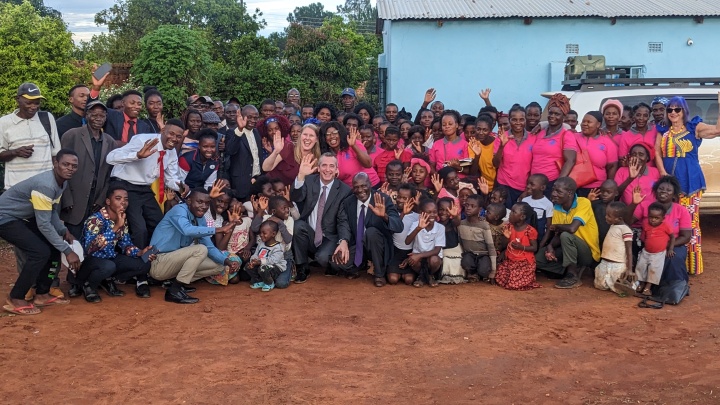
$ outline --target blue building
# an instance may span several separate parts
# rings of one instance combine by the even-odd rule
[[[532,101],[544,101],[540,93],[560,89],[567,57],[582,55],[605,55],[607,65],[630,66],[635,77],[720,77],[720,8],[716,0],[656,0],[648,1],[624,0],[377,0],[378,26],[384,38],[384,53],[378,57],[385,99],[413,112],[421,105],[426,88],[434,87],[437,92],[437,100],[443,101],[446,107],[474,114],[484,105],[478,94],[479,90],[490,86],[492,103],[505,112],[515,101],[524,105]]]

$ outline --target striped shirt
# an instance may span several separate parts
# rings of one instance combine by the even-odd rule
[[[4,184],[6,190],[22,181],[35,175],[52,169],[52,157],[56,155],[61,146],[55,121],[52,115],[48,113],[52,134],[48,135],[39,118],[37,112],[31,119],[25,119],[18,117],[17,110],[10,114],[0,117],[0,152],[8,151],[23,146],[33,145],[33,152],[30,158],[17,157],[5,163],[5,171]]]

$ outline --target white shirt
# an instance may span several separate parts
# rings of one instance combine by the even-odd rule
[[[315,224],[316,226],[318,207],[319,199],[323,192],[323,187],[326,187],[325,196],[326,202],[335,179],[334,178],[331,182],[326,185],[320,179],[320,192],[318,197],[318,201],[315,205],[308,219],[309,224],[312,229],[315,230]],[[295,189],[299,189],[304,185],[304,181],[299,181],[296,177],[294,184]]]
[[[259,162],[259,151],[253,131],[245,128],[241,131],[237,127],[234,132],[236,136],[241,137],[245,136],[247,140],[251,153],[254,158],[253,160],[252,177],[258,176],[261,174]]]
[[[148,140],[157,138],[159,141],[155,148],[162,148],[161,138],[161,134],[137,134],[131,138],[129,142],[123,147],[115,149],[108,154],[106,160],[108,164],[114,165],[111,175],[135,185],[150,185],[158,179],[160,174],[160,170],[159,160],[160,154],[159,150],[148,157],[143,159],[138,159],[137,154]],[[178,158],[175,148],[169,150],[165,150],[163,161],[165,176],[165,186],[175,191],[179,191],[179,187],[177,183],[183,180],[179,174]]]
[[[365,209],[365,218],[367,218],[369,211],[370,196],[366,201],[362,202],[358,200],[357,204],[356,213],[356,217],[358,221],[360,217],[361,209],[364,205]],[[365,230],[365,226],[363,222],[363,231]]]
[[[8,151],[23,146],[33,145],[33,154],[28,158],[17,157],[5,163],[4,185],[6,189],[35,175],[52,169],[52,158],[61,148],[60,142],[54,117],[47,112],[50,123],[51,135],[47,133],[39,118],[37,112],[31,119],[23,119],[16,115],[19,110],[15,110],[13,113],[0,117],[0,152]]]
[[[547,218],[552,218],[554,208],[552,202],[548,198],[544,196],[540,199],[534,200],[531,195],[522,199],[522,202],[528,203],[535,211],[537,215],[538,219]]]
[[[394,244],[398,249],[407,250],[412,249],[412,245],[405,244],[405,240],[407,236],[414,228],[410,227],[414,223],[418,223],[419,219],[419,214],[414,212],[410,212],[402,218],[403,228],[403,232],[393,234],[393,240]]]
[[[432,230],[428,232],[425,228],[421,229],[413,242],[412,247],[413,253],[425,253],[430,251],[436,247],[444,248],[446,243],[444,226],[436,222],[435,222]],[[413,230],[419,226],[419,221],[416,221],[411,224],[410,230]],[[441,259],[443,257],[441,249],[438,255]]]

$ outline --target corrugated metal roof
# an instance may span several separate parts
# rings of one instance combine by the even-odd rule
[[[389,20],[416,19],[471,19],[525,17],[549,18],[554,17],[657,17],[680,16],[720,16],[720,6],[716,0],[555,0],[377,0],[378,18]]]

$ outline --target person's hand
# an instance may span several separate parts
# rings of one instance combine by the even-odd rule
[[[347,263],[349,259],[349,251],[347,241],[342,240],[337,247],[334,252],[332,257],[334,262],[338,264],[343,265]]]
[[[489,193],[489,184],[488,184],[486,179],[482,177],[481,176],[478,180],[478,187],[480,192],[484,195],[488,195]]]
[[[486,89],[480,91],[479,94],[480,98],[485,101],[489,100],[491,90],[490,88],[486,88]]]
[[[272,143],[265,137],[263,137],[261,142],[262,142],[263,149],[269,153],[271,153],[273,149]]]
[[[439,174],[435,173],[431,175],[431,182],[435,188],[437,192],[440,192],[443,186],[443,182],[440,178]]]
[[[415,202],[414,199],[409,199],[408,201],[404,203],[402,213],[403,216],[410,214],[413,210],[415,206]]]
[[[177,195],[175,191],[169,188],[165,187],[165,197],[167,201],[176,199]]]
[[[424,229],[429,225],[430,221],[429,215],[425,212],[422,212],[419,217],[418,223],[418,227],[422,229]]]
[[[469,143],[469,147],[471,151],[472,150],[476,157],[480,157],[482,150],[481,143],[476,139],[471,139]]]
[[[542,123],[540,123],[535,126],[535,127],[531,129],[530,133],[534,135],[536,135],[543,130],[543,128]]]
[[[251,259],[248,264],[248,267],[251,268],[257,267],[257,266],[261,264],[261,261],[258,259]]]
[[[557,230],[557,226],[555,224],[551,224],[548,226],[548,230],[552,232],[558,231]]]
[[[118,232],[123,229],[126,222],[126,214],[124,210],[119,210],[117,213],[117,220],[113,228],[113,231],[117,233]]]
[[[221,135],[220,138],[218,145],[218,151],[222,153],[225,149],[225,136]]]
[[[310,154],[303,157],[301,163],[299,167],[298,176],[298,180],[303,181],[305,177],[317,171],[317,161],[312,154]]]
[[[165,126],[165,124],[164,115],[162,111],[157,115],[156,120],[160,130],[162,130]]]
[[[405,183],[409,181],[409,179],[412,169],[411,167],[407,167],[404,171],[401,179],[401,183]]]
[[[240,205],[236,205],[229,208],[228,213],[228,217],[229,221],[234,222],[240,222],[242,213],[241,207]]]
[[[386,207],[384,203],[384,196],[380,193],[374,193],[374,205],[369,203],[368,207],[376,216],[380,218],[384,218],[386,214]]]
[[[250,198],[250,202],[253,209],[254,213],[256,213],[260,212],[258,197],[259,196],[253,195],[251,195]]]
[[[595,201],[599,199],[600,189],[598,188],[593,188],[589,193],[587,198],[591,201]]]
[[[633,204],[638,205],[644,200],[646,196],[642,194],[642,190],[639,185],[633,189],[632,202]]]
[[[523,251],[525,250],[525,246],[521,244],[521,243],[517,241],[514,241],[510,244],[514,249]]]
[[[236,261],[232,261],[232,260],[226,258],[223,264],[229,267],[231,272],[234,272],[238,270],[240,266],[240,263]]]
[[[509,239],[511,237],[512,231],[512,226],[510,223],[506,223],[508,224],[503,225],[502,231],[504,236]]]
[[[628,167],[628,157],[626,156],[621,156],[618,161],[619,167]]]
[[[673,248],[672,247],[668,249],[666,255],[669,258],[673,258],[675,256],[675,252]]]
[[[553,250],[546,250],[545,255],[546,260],[547,260],[551,262],[557,261],[557,258]]]
[[[621,278],[626,280],[631,283],[633,283],[637,280],[637,276],[635,272],[633,271],[631,267],[628,267],[626,271],[621,275]]]
[[[380,188],[379,191],[389,196],[391,193],[390,186],[388,182],[384,182]]]
[[[449,209],[449,213],[450,219],[454,218],[455,217],[459,214],[460,208],[459,210],[459,205],[457,204],[453,201]]]
[[[244,260],[247,260],[251,257],[252,253],[249,246],[244,247],[246,248],[241,249],[240,253],[240,257]]]
[[[436,91],[434,88],[430,88],[425,92],[423,104],[427,105],[434,101],[436,97]]]
[[[288,201],[292,201],[290,199],[290,185],[289,185],[285,187],[282,192],[282,196]]]
[[[462,167],[460,164],[459,159],[455,158],[456,159],[451,159],[451,160],[447,162],[447,165],[453,168],[459,172],[460,171],[462,171]]]
[[[347,139],[348,143],[350,147],[356,145],[357,140],[359,137],[359,133],[358,129],[353,127],[349,129]]]
[[[75,239],[76,240],[74,236],[68,231],[67,229],[63,237],[65,241],[69,243],[70,244],[74,243]]]
[[[102,87],[105,81],[111,72],[109,71],[99,79],[97,79],[94,75],[94,74],[91,75],[93,86],[93,88],[98,89]],[[99,68],[96,64],[91,72],[93,73]]]
[[[81,263],[78,255],[73,251],[70,251],[72,252],[66,254],[66,258],[68,263],[68,269],[72,271],[73,271],[73,273],[79,270]]]
[[[141,150],[137,152],[137,158],[142,159],[146,158],[154,154],[157,150],[156,146],[159,142],[159,138],[154,138],[145,142]]]
[[[642,166],[638,159],[635,157],[631,157],[629,160],[628,171],[629,169],[629,176],[632,180],[633,179],[637,178],[640,174],[640,173]]]
[[[426,141],[432,137],[432,131],[431,127],[427,127],[429,128],[426,128],[424,136],[424,141]],[[422,152],[422,149],[418,149],[418,152]]]
[[[241,131],[244,129],[247,124],[247,118],[245,118],[241,113],[239,109],[237,113],[237,118],[236,120],[237,124],[237,128],[241,129],[239,130]]]
[[[496,285],[496,281],[494,277],[489,277],[487,280],[487,281],[490,285],[494,286]]]
[[[183,182],[175,182],[178,186],[179,192],[181,197],[183,198],[187,198],[191,191],[188,185]]]
[[[34,145],[35,144],[31,145],[22,146],[18,148],[11,150],[12,153],[14,157],[29,158],[31,157],[34,151]]]
[[[280,133],[276,133],[273,137],[273,149],[279,153],[281,152],[284,147],[284,141]]]
[[[222,226],[223,227],[217,228],[216,229],[216,233],[220,233],[225,234],[233,231],[234,227],[237,225],[237,221],[229,221]]]
[[[260,214],[266,212],[267,209],[269,204],[269,200],[266,196],[262,195],[257,199],[257,203],[259,210],[260,211],[256,211],[255,215],[262,215]]]
[[[141,257],[142,256],[147,252],[152,249],[152,246],[150,245],[148,245],[138,253],[137,257]]]
[[[503,126],[499,126],[498,132],[498,136],[501,141],[501,145],[504,146],[506,145],[509,140],[509,139],[508,135],[504,129]]]
[[[225,194],[222,190],[227,189],[225,188],[229,187],[229,182],[225,179],[217,179],[213,184],[211,189],[209,193],[210,198],[213,199],[217,198]]]
[[[403,153],[403,150],[399,148],[396,148],[394,151],[394,153],[395,159],[400,160]]]
[[[419,265],[422,259],[418,256],[420,255],[416,253],[412,253],[408,255],[406,261],[405,259],[406,264],[412,266],[410,267],[415,267]]]
[[[409,259],[407,258],[401,262],[398,267],[402,269],[406,268],[409,264]]]

